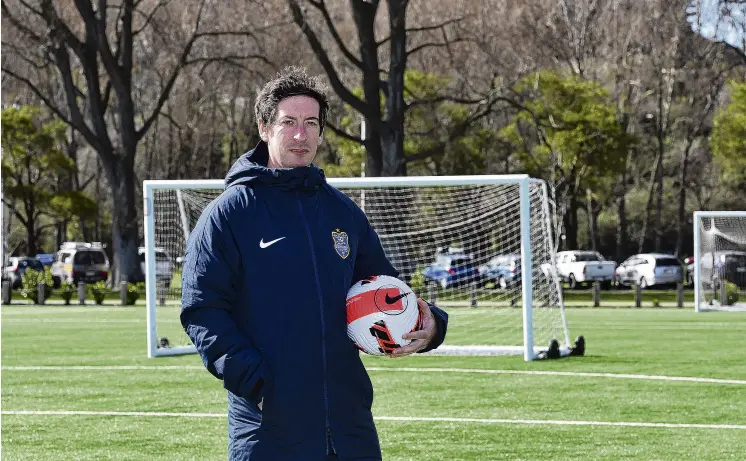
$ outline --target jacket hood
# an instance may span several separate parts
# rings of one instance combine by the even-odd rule
[[[269,155],[266,143],[261,140],[252,150],[243,155],[233,164],[225,178],[225,188],[241,184],[255,186],[274,186],[289,189],[314,189],[325,182],[324,172],[314,164],[305,167],[285,168],[267,168]]]

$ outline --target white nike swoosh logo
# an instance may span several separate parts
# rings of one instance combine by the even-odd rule
[[[285,238],[287,237],[281,237],[276,239],[265,243],[262,238],[259,243],[260,248],[264,249]]]

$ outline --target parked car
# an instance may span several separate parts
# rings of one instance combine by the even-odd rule
[[[733,283],[740,288],[746,288],[746,252],[733,250],[721,250],[723,251],[708,252],[703,254],[700,259],[700,277],[704,286],[718,289],[722,280]]]
[[[173,263],[172,259],[164,249],[160,248],[155,248],[156,266],[156,280],[163,282],[166,288],[170,287],[171,282],[173,275]],[[146,248],[141,246],[138,250],[142,280],[145,281],[145,276],[146,270],[145,266]]]
[[[64,242],[57,253],[52,266],[52,275],[55,288],[59,287],[62,281],[66,281],[76,285],[80,282],[91,283],[108,280],[110,264],[103,246],[100,242],[89,243],[85,242]]]
[[[22,283],[22,276],[28,268],[40,272],[44,270],[42,263],[37,259],[32,257],[22,256],[20,257],[10,257],[7,265],[4,269],[4,278],[10,281],[12,288],[17,289],[21,287]]]
[[[54,260],[54,254],[36,254],[35,257],[37,259],[41,262],[43,266],[50,266],[53,264]]]
[[[503,255],[495,255],[485,264],[478,267],[481,282],[484,284],[491,282],[501,289],[506,289],[521,282],[521,254],[505,254]]]
[[[615,272],[615,282],[618,286],[639,284],[642,289],[653,285],[658,285],[675,284],[683,281],[683,269],[682,264],[674,255],[653,253],[648,253],[644,254],[638,254],[631,257],[618,266]]]
[[[562,251],[557,253],[556,262],[557,275],[562,282],[568,283],[571,289],[575,289],[580,285],[590,282],[599,281],[606,286],[610,286],[614,278],[616,266],[616,262],[612,261],[608,261],[599,253],[595,251],[583,251],[576,250],[572,251]]]
[[[473,261],[472,255],[456,251],[449,251],[448,253],[442,254],[437,254],[434,262],[429,266],[424,269],[423,274],[426,282],[436,283],[445,289],[453,287],[471,284],[473,282],[479,282],[479,272]]]

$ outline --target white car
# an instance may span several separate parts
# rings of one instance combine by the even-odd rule
[[[556,262],[557,274],[561,281],[568,283],[571,289],[577,288],[581,284],[598,281],[609,286],[614,278],[614,272],[617,264],[613,261],[608,261],[599,253],[595,251],[583,251],[575,250],[558,252]]]
[[[165,250],[161,248],[155,248],[156,266],[156,279],[163,282],[166,288],[169,288],[173,275],[173,263],[171,258]],[[141,246],[138,250],[140,264],[140,268],[143,276],[143,280],[145,280],[146,268],[145,258],[146,252],[146,248]]]
[[[653,285],[660,285],[675,284],[683,281],[683,269],[682,264],[675,255],[654,253],[647,253],[645,254],[638,254],[631,257],[618,266],[615,272],[615,281],[618,286],[639,284],[643,289]]]

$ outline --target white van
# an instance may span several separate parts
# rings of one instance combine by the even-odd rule
[[[107,280],[110,272],[110,264],[104,249],[104,245],[99,242],[64,242],[55,256],[52,266],[53,287],[58,288],[61,282],[66,281],[76,285],[80,282],[91,283]]]

